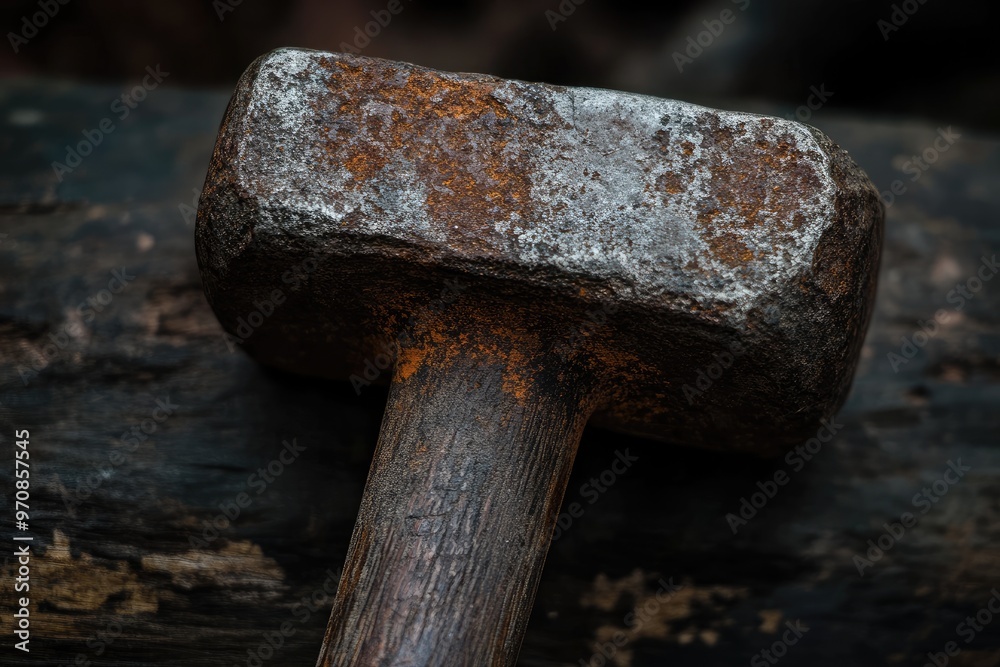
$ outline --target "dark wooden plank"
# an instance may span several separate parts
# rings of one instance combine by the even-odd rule
[[[13,548],[4,547],[3,665],[53,665],[88,660],[95,665],[243,665],[284,622],[291,632],[264,664],[314,664],[330,607],[321,585],[343,562],[384,403],[385,392],[367,387],[359,398],[347,383],[325,383],[267,372],[227,345],[201,293],[190,225],[182,211],[200,185],[227,95],[157,90],[122,121],[109,108],[118,90],[37,82],[0,85],[1,144],[8,159],[0,163],[0,330],[3,544],[12,545],[14,430],[31,431],[31,654],[11,648]],[[628,642],[616,648],[607,665],[743,664],[781,638],[785,622],[799,620],[809,631],[788,651],[787,664],[844,665],[922,664],[952,640],[963,650],[956,664],[989,665],[1000,663],[1000,618],[966,641],[955,626],[985,607],[999,581],[1000,281],[988,281],[959,308],[950,291],[969,280],[1000,247],[1000,154],[997,143],[965,133],[914,181],[904,170],[908,157],[934,145],[936,127],[842,119],[819,125],[851,152],[883,190],[899,178],[908,189],[888,208],[886,245],[876,313],[852,396],[839,417],[837,434],[806,463],[753,459],[680,449],[596,430],[586,432],[563,509],[577,502],[582,512],[557,538],[548,560],[520,661],[528,667],[584,664],[620,630]],[[117,126],[60,184],[50,165],[107,116]],[[735,536],[725,518],[780,469],[791,478]],[[919,520],[861,577],[853,560],[908,510]],[[941,308],[951,316],[897,373],[887,357]],[[972,468],[923,514],[913,498],[959,460]],[[304,450],[269,481],[257,472],[293,441]],[[204,528],[244,492],[250,503],[213,538]],[[639,459],[609,485],[616,450]],[[103,306],[114,270],[136,276]],[[161,422],[153,421],[158,399],[177,405]],[[141,442],[122,434],[144,424],[152,433]],[[655,596],[670,579],[682,589]],[[96,298],[92,320],[80,303]],[[316,592],[315,611],[299,603]]]

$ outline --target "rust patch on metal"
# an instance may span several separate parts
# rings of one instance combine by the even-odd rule
[[[685,192],[691,181],[691,174],[677,171],[666,171],[656,178],[655,192],[677,195]],[[653,148],[663,156],[668,156],[677,149],[671,145],[671,129],[660,129],[653,134]],[[684,155],[688,156],[692,154],[695,145],[688,141],[683,141],[680,145]],[[651,189],[647,184],[646,191]]]
[[[707,166],[710,174],[702,207],[697,216],[698,224],[705,229],[705,239],[714,255],[729,266],[739,266],[763,255],[765,251],[752,252],[742,239],[743,233],[766,223],[779,233],[774,239],[778,244],[783,238],[782,233],[798,229],[805,221],[802,211],[804,194],[817,192],[822,185],[815,166],[815,153],[799,149],[794,138],[788,134],[769,139],[764,133],[773,123],[765,119],[760,122],[761,131],[753,141],[739,135],[733,128],[721,126],[717,118],[706,114],[704,135],[701,148],[711,156],[726,155],[727,161],[703,158],[695,162],[695,166]]]
[[[665,172],[658,177],[657,182],[657,186],[659,190],[664,191],[670,194],[679,194],[685,191],[687,185],[690,181],[690,175],[685,179],[682,175],[675,172]]]
[[[538,355],[533,353],[541,349],[541,342],[536,334],[504,322],[504,316],[469,303],[460,317],[445,317],[420,323],[412,335],[417,343],[402,349],[397,360],[394,377],[396,381],[409,381],[424,366],[451,366],[459,357],[466,357],[483,364],[496,364],[503,368],[502,388],[505,393],[515,399],[519,405],[526,406],[538,392],[534,385],[533,376],[535,372],[531,363]],[[475,334],[465,333],[459,328],[466,322]]]
[[[478,244],[485,235],[494,234],[494,221],[515,215],[524,220],[532,220],[531,180],[532,166],[530,148],[538,129],[520,121],[495,94],[504,82],[497,80],[452,80],[431,72],[417,70],[365,68],[327,59],[320,62],[328,74],[327,87],[334,101],[325,112],[330,121],[321,131],[330,164],[341,165],[352,173],[356,187],[361,187],[390,165],[411,164],[426,192],[425,211],[453,236],[457,232],[466,244]],[[317,105],[317,115],[324,115],[324,109]],[[336,115],[330,118],[329,109],[336,109]]]
[[[730,232],[723,232],[710,237],[708,243],[711,253],[731,266],[736,266],[750,262],[754,259],[754,254],[745,243],[737,234]]]

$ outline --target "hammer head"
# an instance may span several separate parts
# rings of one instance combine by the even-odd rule
[[[594,374],[603,390],[593,419],[597,424],[692,445],[775,452],[815,434],[820,419],[836,411],[848,391],[874,298],[883,213],[877,192],[845,152],[814,128],[777,118],[713,110],[681,102],[606,90],[561,87],[434,70],[364,57],[285,48],[261,57],[243,74],[223,121],[199,209],[195,242],[207,296],[224,327],[260,362],[297,372],[346,378],[392,362],[393,341],[407,342],[425,319],[469,312],[469,303],[492,313],[517,312],[556,357]]]

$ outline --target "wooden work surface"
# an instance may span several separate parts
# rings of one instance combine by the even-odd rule
[[[227,343],[202,293],[193,247],[193,208],[228,95],[157,90],[122,121],[109,105],[121,90],[50,83],[6,83],[0,86],[0,369],[3,590],[0,594],[2,665],[313,665],[331,604],[322,585],[343,561],[380,420],[385,390],[309,380],[268,372]],[[813,120],[851,153],[883,191],[898,178],[906,189],[889,207],[877,307],[851,398],[837,419],[836,436],[803,464],[686,450],[596,430],[586,432],[566,500],[583,509],[552,546],[520,663],[532,667],[587,664],[602,642],[625,641],[606,664],[620,666],[771,664],[753,656],[786,636],[786,621],[809,629],[780,659],[786,665],[920,665],[955,640],[962,653],[948,664],[1000,665],[1000,616],[970,635],[955,626],[986,607],[1000,575],[1000,278],[987,282],[959,308],[949,291],[969,280],[1000,247],[1000,152],[996,143],[966,132],[914,181],[904,162],[940,136],[931,124],[847,121],[827,116]],[[13,650],[14,453],[16,429],[30,430],[30,510],[31,562],[31,653]],[[786,484],[734,535],[725,517],[779,470],[789,474]],[[115,127],[60,183],[51,165],[106,117]],[[918,520],[860,577],[854,558],[906,511]],[[940,309],[949,317],[896,373],[887,356]],[[938,484],[938,502],[913,501],[959,461],[970,470]],[[617,451],[638,459],[620,474],[611,472]],[[684,586],[656,601],[661,578]],[[220,503],[232,512],[238,499],[245,502],[232,522],[221,518]],[[269,657],[265,635],[281,646]],[[603,474],[608,486],[583,486]],[[315,594],[315,612],[300,603]],[[223,530],[205,532],[214,518]]]

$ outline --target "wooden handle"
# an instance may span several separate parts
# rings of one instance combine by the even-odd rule
[[[535,593],[586,417],[578,384],[565,381],[565,376],[529,363],[510,368],[511,355],[485,352],[482,345],[457,351],[440,349],[402,357],[397,365],[375,454],[318,666],[460,666],[515,665]]]

